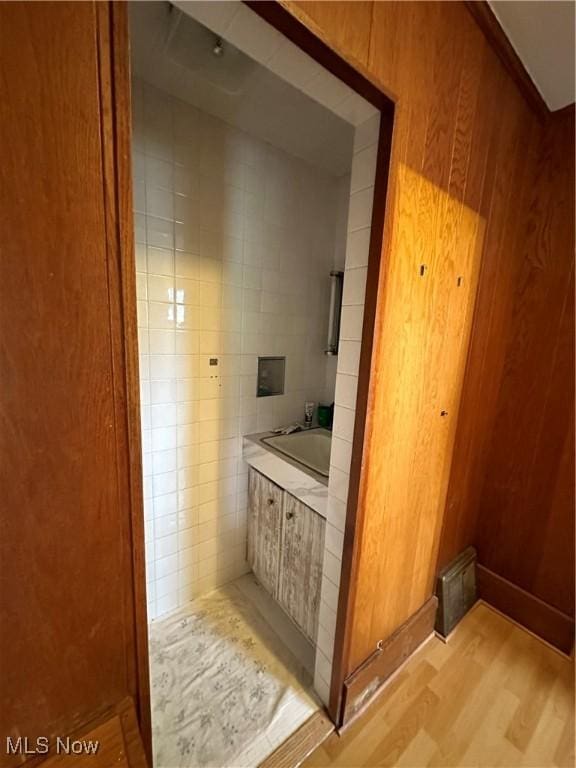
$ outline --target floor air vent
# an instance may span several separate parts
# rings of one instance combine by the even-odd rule
[[[476,581],[476,551],[473,547],[469,547],[439,574],[437,581],[436,593],[439,603],[435,628],[437,633],[444,637],[446,637],[474,604],[477,600]]]

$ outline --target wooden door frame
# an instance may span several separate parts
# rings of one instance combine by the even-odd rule
[[[380,122],[373,203],[357,392],[350,472],[333,661],[328,711],[334,723],[339,727],[342,723],[343,688],[348,663],[352,628],[350,624],[351,608],[354,602],[359,538],[357,534],[362,528],[364,509],[359,507],[359,500],[364,448],[371,429],[371,412],[369,406],[372,352],[375,331],[383,248],[391,157],[395,101],[359,62],[345,58],[345,52],[334,49],[319,28],[311,24],[304,14],[295,15],[293,3],[289,5],[279,0],[243,0],[250,8],[303,51],[378,109],[380,113]]]
[[[127,438],[126,459],[118,469],[128,473],[129,500],[130,554],[132,568],[134,667],[135,690],[132,691],[141,736],[148,763],[153,765],[150,694],[147,607],[146,591],[143,488],[141,446],[140,398],[137,321],[136,314],[136,277],[132,193],[130,75],[128,5],[124,2],[96,3],[98,59],[103,157],[104,194],[106,217],[107,254],[113,319],[110,326],[117,331],[113,340],[117,354],[114,360],[114,397],[119,415],[125,413]]]
[[[378,109],[381,114],[372,215],[354,430],[333,665],[328,712],[335,723],[340,724],[342,694],[350,644],[349,618],[353,597],[358,547],[356,534],[362,524],[363,510],[358,510],[358,504],[365,439],[370,430],[369,396],[371,377],[371,362],[378,298],[395,103],[359,62],[351,62],[328,44],[320,30],[312,26],[306,17],[298,18],[277,0],[244,0],[246,5],[303,51]],[[132,202],[130,77],[129,40],[127,3],[112,2],[110,35],[112,54],[111,90],[114,131],[113,143],[118,195],[116,209],[120,279],[122,295],[122,324],[124,335],[130,467],[131,506],[133,562],[135,579],[135,617],[137,637],[137,661],[140,684],[137,700],[137,709],[145,747],[151,759],[150,700],[149,687],[145,569],[140,410],[136,312],[136,290]]]

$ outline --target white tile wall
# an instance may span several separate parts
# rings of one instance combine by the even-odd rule
[[[350,200],[343,294],[343,303],[335,393],[335,407],[329,483],[329,495],[318,638],[314,684],[323,701],[327,704],[329,696],[341,567],[354,424],[365,291],[379,124],[379,115],[356,127],[350,186]]]
[[[345,233],[349,179],[340,181],[138,81],[134,85],[134,193],[145,500],[147,570],[150,618],[157,617],[247,570],[245,559],[247,476],[241,457],[241,436],[302,418],[304,400],[333,401],[336,373],[333,361],[324,356],[329,296],[328,273],[341,257],[334,249],[338,231]],[[286,355],[286,388],[284,396],[255,399],[257,355]],[[340,384],[341,396],[350,400],[350,391]],[[352,371],[354,351],[346,354]],[[357,300],[360,291],[356,287],[351,298]]]

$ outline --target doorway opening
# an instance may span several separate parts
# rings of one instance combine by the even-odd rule
[[[257,765],[330,698],[347,508],[354,504],[365,414],[381,230],[373,232],[375,185],[385,190],[390,131],[383,147],[380,110],[240,2],[193,3],[142,2],[130,4],[133,125],[133,183],[147,582],[154,754],[156,765]]]

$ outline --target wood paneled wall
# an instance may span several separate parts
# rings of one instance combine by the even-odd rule
[[[0,76],[1,90],[0,237],[1,247],[0,314],[0,479],[2,512],[0,518],[0,644],[2,765],[9,761],[22,762],[21,756],[8,757],[4,749],[6,735],[28,737],[66,735],[130,695],[140,708],[141,723],[146,723],[147,679],[145,605],[134,597],[138,584],[144,586],[144,574],[132,563],[135,543],[143,547],[142,510],[132,518],[127,447],[126,391],[122,317],[135,308],[122,302],[119,280],[120,253],[115,223],[118,210],[114,175],[114,131],[110,112],[111,10],[107,3],[12,3],[0,3]],[[138,658],[138,634],[144,646]]]
[[[373,4],[372,0],[339,0],[335,3],[324,0],[298,0],[285,4],[298,15],[298,8],[302,10],[309,28],[323,37],[326,37],[342,51],[346,51],[346,58],[350,61],[355,61],[366,67],[368,62],[372,21]]]
[[[372,372],[373,389],[360,501],[363,523],[353,566],[355,595],[350,607],[352,628],[346,672],[350,673],[373,651],[378,641],[387,638],[421,607],[432,592],[436,558],[478,272],[483,247],[491,241],[488,226],[491,196],[489,160],[501,140],[508,150],[527,110],[514,88],[510,86],[511,116],[499,135],[494,102],[489,86],[493,79],[505,79],[478,29],[462,5],[437,3],[375,3],[369,69],[396,97],[388,225],[383,254],[384,264]],[[427,278],[432,292],[422,294]]]
[[[456,532],[468,524],[469,498],[480,499],[483,477],[477,462],[478,452],[487,452],[485,436],[490,433],[506,358],[505,347],[493,341],[507,335],[519,272],[526,255],[526,228],[533,225],[533,189],[538,182],[539,149],[542,138],[541,116],[532,111],[463,3],[373,2],[367,55],[358,48],[366,43],[366,3],[342,9],[351,24],[358,19],[356,40],[348,42],[335,9],[340,4],[298,2],[283,4],[312,28],[318,28],[326,41],[395,99],[396,109],[372,375],[372,386],[356,537],[348,562],[351,590],[338,627],[345,634],[341,651],[344,675],[350,673],[373,652],[378,641],[389,636],[422,606],[433,590],[443,523],[443,557],[466,539]],[[463,274],[466,292],[449,291],[447,284]],[[420,263],[428,266],[428,289],[415,269]],[[530,313],[540,294],[535,289],[522,314]],[[506,398],[511,398],[518,381],[511,376]],[[521,338],[527,317],[518,316],[518,333]],[[559,269],[568,284],[569,273],[564,266]],[[433,280],[440,271],[445,282]]]
[[[520,229],[521,246],[501,255],[497,283],[480,296],[461,412],[461,424],[448,498],[440,563],[447,562],[468,543],[476,544],[482,565],[566,614],[574,616],[574,108],[550,116],[538,143],[527,148],[531,185],[528,210]],[[499,323],[489,331],[488,323],[497,312]]]

